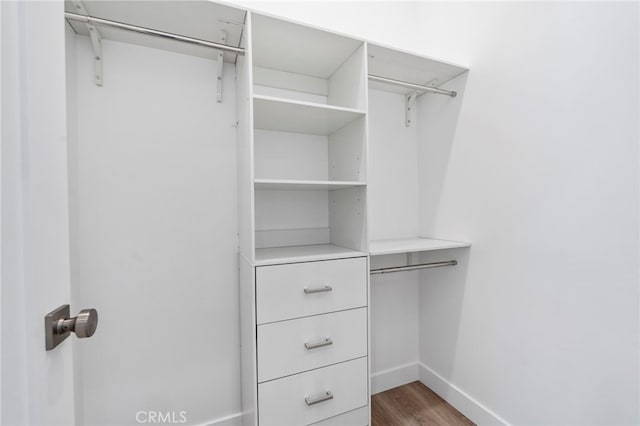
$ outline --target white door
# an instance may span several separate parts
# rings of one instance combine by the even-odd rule
[[[104,87],[97,87],[93,80],[94,57],[89,39],[65,27],[62,2],[1,2],[2,21],[2,424],[47,424],[134,425],[143,423],[238,424],[240,417],[240,384],[237,273],[237,200],[235,162],[235,91],[232,64],[225,64],[223,102],[216,102],[216,60],[104,40]],[[86,308],[97,308],[100,318],[95,336],[81,340],[72,335],[53,350],[45,352],[44,315],[63,304],[71,304],[71,316]]]
[[[2,174],[2,424],[50,424],[69,425],[74,423],[74,389],[72,345],[69,338],[55,350],[45,351],[44,315],[58,306],[70,302],[69,228],[66,136],[64,44],[64,22],[61,18],[63,2],[0,2],[2,52],[2,144],[1,148]],[[80,307],[72,307],[73,315]]]

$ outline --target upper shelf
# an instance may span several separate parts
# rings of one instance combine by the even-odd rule
[[[466,247],[470,247],[472,243],[466,242],[451,241],[423,238],[411,238],[407,239],[395,239],[371,241],[369,245],[369,250],[371,255],[383,255],[427,251]]]
[[[340,107],[330,105],[299,101],[269,96],[254,95],[254,127],[257,129],[321,135],[330,135],[356,119],[365,115],[365,111],[356,109]]]
[[[362,252],[330,244],[319,244],[317,245],[293,246],[266,248],[256,249],[255,256],[255,266],[261,266],[275,264],[291,263],[335,259],[358,257],[366,256],[367,253]]]
[[[94,17],[165,32],[216,43],[220,42],[220,32],[224,30],[228,37],[224,44],[239,48],[246,12],[240,9],[207,1],[84,1],[86,13]],[[98,25],[98,30],[104,39],[134,44],[212,59],[216,59],[218,50],[181,42]],[[76,34],[89,35],[87,25],[81,22],[68,20]],[[81,13],[71,1],[65,0],[65,8],[66,12]],[[234,63],[237,55],[231,52],[224,52],[224,62]]]
[[[434,59],[375,44],[368,43],[368,74],[376,76],[421,85],[433,87],[438,87],[450,80],[468,71],[465,67]],[[375,89],[391,92],[406,94],[414,90],[388,84],[370,81],[369,87]]]

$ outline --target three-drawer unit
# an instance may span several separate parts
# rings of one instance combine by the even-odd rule
[[[368,268],[366,257],[352,258],[255,267],[256,337],[258,420],[260,425],[305,425],[316,424],[367,425],[369,416],[367,280]]]

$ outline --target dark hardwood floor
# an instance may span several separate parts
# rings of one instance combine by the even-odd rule
[[[472,422],[432,391],[420,382],[416,381],[372,396],[372,405],[371,410],[372,426],[412,426],[437,425],[442,426],[475,425]]]

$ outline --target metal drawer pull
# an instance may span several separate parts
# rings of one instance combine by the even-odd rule
[[[329,338],[325,338],[325,339],[319,342],[313,343],[304,343],[305,348],[308,350],[322,347],[332,345],[333,341]]]
[[[333,290],[332,286],[326,285],[324,287],[314,288],[305,288],[304,291],[305,294],[311,294],[323,292],[329,292]]]
[[[316,404],[333,399],[334,397],[330,391],[326,391],[325,393],[315,398],[306,397],[305,399],[305,403],[309,406]]]

